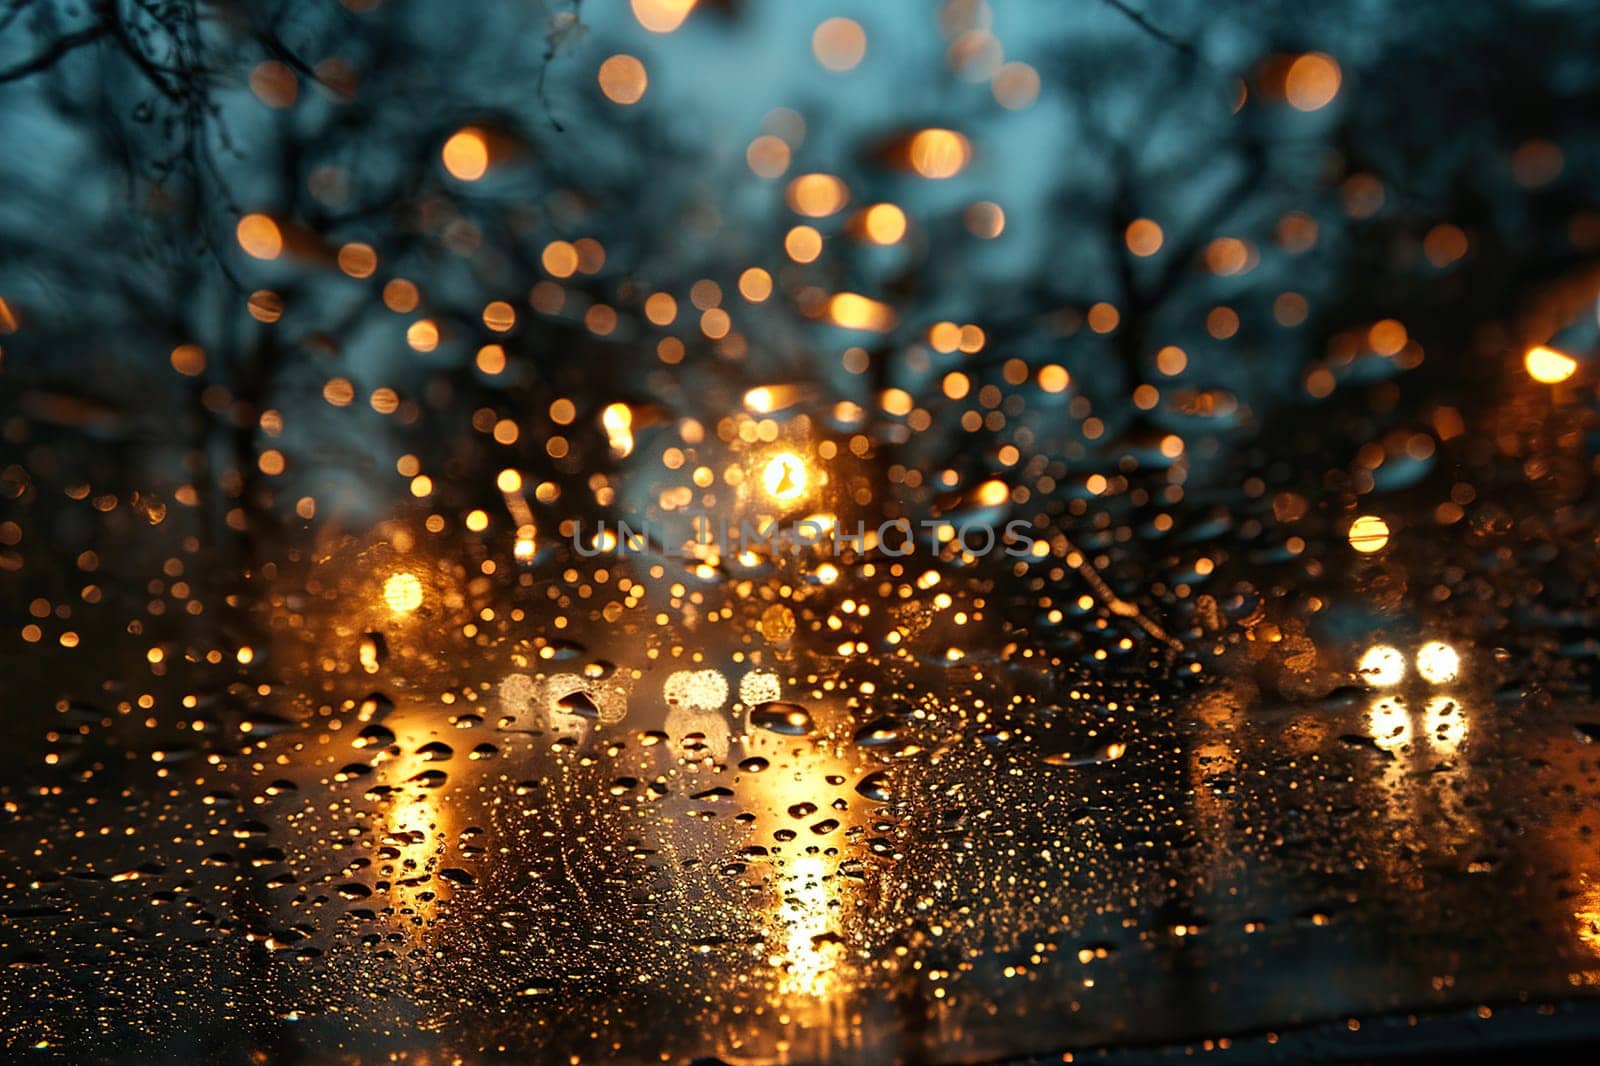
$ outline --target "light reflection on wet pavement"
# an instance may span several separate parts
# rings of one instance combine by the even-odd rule
[[[1070,1047],[1176,1042],[1479,1005],[1565,1001],[1600,981],[1591,717],[1578,697],[1550,697],[1511,654],[1423,622],[1313,652],[1257,604],[1202,680],[1144,644],[1169,677],[1129,664],[1088,671],[1015,641],[951,652],[949,617],[966,609],[982,625],[992,584],[950,567],[932,596],[907,596],[923,634],[891,656],[838,589],[795,593],[796,626],[767,615],[766,597],[713,587],[645,592],[618,620],[542,633],[531,617],[559,584],[463,594],[447,573],[412,564],[424,591],[417,610],[395,611],[377,589],[401,558],[336,554],[309,569],[352,595],[275,604],[248,664],[179,662],[142,683],[62,706],[52,784],[5,788],[7,1029],[40,1046],[124,1046],[175,1057],[183,1048],[415,1050],[419,1032],[450,1054],[494,1058],[499,1048],[643,1059],[717,1054],[728,1061],[998,1058]],[[182,725],[172,742],[140,721],[138,689]],[[655,616],[694,604],[692,622],[666,626]],[[867,640],[868,655],[839,655],[840,636]],[[1285,701],[1273,687],[1321,693]]]

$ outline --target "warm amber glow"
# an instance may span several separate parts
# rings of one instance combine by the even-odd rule
[[[338,265],[343,272],[352,278],[365,278],[374,273],[377,267],[377,255],[371,246],[361,242],[351,242],[342,246],[337,254]]]
[[[1387,751],[1401,749],[1411,742],[1413,734],[1410,714],[1405,704],[1398,698],[1387,696],[1374,701],[1368,712],[1369,734],[1378,746]]]
[[[1336,97],[1341,84],[1341,73],[1339,65],[1332,57],[1322,53],[1312,52],[1298,57],[1290,67],[1286,77],[1285,92],[1290,105],[1301,111],[1314,111],[1326,106]]]
[[[882,245],[891,245],[901,241],[907,230],[907,221],[904,213],[896,204],[880,203],[870,207],[863,213],[862,220],[863,231],[871,242]]]
[[[778,876],[785,905],[783,971],[780,989],[783,994],[821,999],[829,995],[835,984],[834,972],[844,951],[841,944],[827,936],[835,920],[830,888],[838,879],[830,879],[825,861],[814,855],[801,855],[790,862]]]
[[[416,610],[421,605],[423,598],[423,590],[421,582],[414,574],[402,571],[392,574],[385,582],[383,589],[383,598],[390,610],[397,614],[406,614]]]
[[[516,312],[510,303],[503,301],[492,301],[485,305],[482,315],[482,319],[486,327],[497,332],[508,332],[516,323]]]
[[[631,0],[632,11],[636,19],[643,28],[655,33],[665,34],[673,32],[680,26],[694,7],[698,0]]]
[[[1441,754],[1450,755],[1458,749],[1465,738],[1468,728],[1467,718],[1463,707],[1453,697],[1446,695],[1430,697],[1423,709],[1423,733],[1432,749]]]
[[[1213,273],[1224,276],[1238,274],[1249,268],[1251,259],[1251,249],[1246,243],[1236,238],[1222,237],[1212,240],[1206,247],[1204,257],[1207,268]]]
[[[727,336],[731,328],[731,318],[725,310],[719,307],[712,307],[702,313],[700,321],[700,327],[703,334],[712,339],[720,339]]]
[[[183,344],[174,348],[170,354],[171,365],[178,372],[187,376],[198,376],[205,371],[207,364],[205,352],[200,346],[192,344]]]
[[[1368,332],[1368,344],[1376,354],[1389,356],[1397,354],[1403,349],[1408,339],[1408,333],[1403,323],[1393,319],[1383,319],[1373,325]]]
[[[444,802],[440,790],[412,787],[397,792],[389,799],[382,826],[384,837],[399,854],[399,862],[421,870],[430,870],[436,865],[441,843],[452,831],[453,805]],[[388,891],[392,912],[420,919],[425,924],[422,928],[394,918],[397,935],[421,938],[423,928],[434,920],[438,907],[437,892],[430,877],[398,878],[391,882]],[[396,775],[401,781],[420,772],[429,765],[421,755],[407,754],[396,765]],[[421,742],[414,735],[404,739],[408,750],[414,750]]]
[[[1530,376],[1536,381],[1547,384],[1556,384],[1571,378],[1578,368],[1578,362],[1570,356],[1554,348],[1541,345],[1529,349],[1525,356],[1525,366]]]
[[[441,154],[443,165],[451,176],[463,181],[475,181],[483,177],[488,169],[490,160],[487,140],[480,129],[473,127],[465,127],[452,135],[442,147]]]
[[[1146,218],[1136,219],[1127,226],[1125,232],[1125,241],[1130,252],[1136,256],[1145,257],[1155,254],[1162,246],[1164,239],[1163,231],[1158,223]]]
[[[430,319],[419,319],[407,328],[407,342],[410,347],[419,352],[430,352],[437,348],[440,338],[440,334],[437,324]]]
[[[1406,669],[1406,661],[1404,655],[1396,648],[1386,645],[1375,645],[1368,648],[1358,664],[1358,672],[1370,684],[1376,687],[1390,687],[1400,682],[1404,677]]]
[[[479,370],[488,375],[496,375],[502,373],[506,366],[506,357],[504,348],[497,344],[489,344],[483,346],[478,350],[475,362]]]
[[[606,59],[600,66],[597,77],[601,89],[605,96],[616,104],[629,105],[639,102],[647,89],[648,79],[644,65],[635,57],[625,54],[617,54]]]
[[[803,459],[791,452],[781,452],[771,458],[765,465],[762,475],[763,489],[769,497],[780,502],[792,502],[804,495],[808,481],[808,473]]]
[[[1116,329],[1122,317],[1116,307],[1108,302],[1102,301],[1091,305],[1086,315],[1086,319],[1091,329],[1097,333],[1108,333]]]
[[[658,326],[668,326],[676,319],[678,308],[676,299],[666,292],[657,292],[650,295],[645,302],[645,314],[649,321]]]
[[[1382,518],[1372,515],[1363,515],[1355,519],[1348,532],[1348,541],[1353,549],[1363,553],[1374,553],[1385,547],[1389,541],[1390,533],[1388,525]]]
[[[828,316],[833,323],[844,328],[884,332],[892,328],[895,322],[895,314],[888,305],[855,293],[841,292],[831,297],[828,306]]]
[[[331,405],[337,407],[344,407],[349,405],[354,401],[355,393],[353,385],[348,379],[341,377],[334,377],[325,383],[322,392],[323,399]]]
[[[387,308],[397,313],[406,313],[414,309],[419,304],[420,294],[415,284],[403,278],[395,278],[385,283],[382,293],[383,302]]]
[[[763,269],[752,267],[741,273],[739,280],[739,289],[742,296],[747,300],[754,303],[762,302],[769,298],[772,292],[772,280],[770,274]]]
[[[620,457],[625,457],[633,452],[634,440],[631,430],[632,424],[632,410],[624,403],[617,402],[606,406],[602,412],[601,420],[608,437],[611,448]]]
[[[571,276],[579,268],[579,256],[575,244],[562,240],[555,240],[546,245],[541,254],[541,264],[547,272],[556,277],[563,278]]]
[[[821,173],[811,173],[798,176],[790,182],[787,192],[787,200],[792,209],[803,216],[820,218],[831,215],[843,208],[849,201],[849,190],[842,180],[832,175]]]
[[[918,174],[926,178],[943,179],[954,176],[964,168],[970,157],[970,143],[962,134],[946,129],[933,128],[919,131],[911,140],[909,147],[909,160],[912,167]]]
[[[797,263],[811,263],[822,253],[823,240],[820,233],[812,226],[800,225],[792,228],[785,236],[784,244],[786,253]]]
[[[1451,646],[1441,641],[1431,641],[1419,647],[1415,661],[1419,675],[1426,681],[1433,684],[1440,684],[1455,680],[1459,672],[1460,662],[1459,653]]]
[[[252,257],[265,260],[276,259],[283,251],[283,238],[279,227],[273,219],[264,214],[252,213],[241,218],[236,227],[237,240],[243,250]]]
[[[880,405],[885,412],[896,417],[902,417],[910,413],[914,405],[913,399],[906,391],[896,388],[885,389],[880,398]]]
[[[1003,482],[997,479],[991,479],[981,484],[978,488],[976,496],[979,505],[985,507],[995,507],[1007,502],[1010,498],[1011,488]]]

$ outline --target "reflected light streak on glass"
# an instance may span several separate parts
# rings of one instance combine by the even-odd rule
[[[1412,741],[1413,729],[1409,712],[1403,700],[1397,697],[1384,697],[1375,701],[1368,710],[1369,733],[1380,748],[1393,751],[1404,747]]]
[[[1423,709],[1423,730],[1430,747],[1439,754],[1448,755],[1455,753],[1465,738],[1468,731],[1468,725],[1463,707],[1453,696],[1441,695],[1429,698]]]

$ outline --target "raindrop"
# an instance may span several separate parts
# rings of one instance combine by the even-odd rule
[[[861,795],[869,799],[879,802],[890,802],[892,797],[888,772],[878,771],[864,777],[856,784],[856,791]]]
[[[811,715],[804,708],[792,703],[782,702],[771,702],[760,705],[751,711],[750,722],[753,727],[786,736],[804,736],[810,734],[814,727]]]
[[[857,745],[868,748],[885,747],[896,744],[900,741],[903,723],[895,717],[881,716],[871,721],[857,730],[853,738]]]
[[[1126,744],[1119,741],[1112,741],[1077,750],[1060,750],[1044,754],[1041,759],[1045,764],[1053,766],[1078,767],[1108,763],[1120,759],[1126,752]]]
[[[557,702],[557,706],[560,710],[587,720],[597,720],[600,716],[598,706],[586,691],[579,689],[562,696]]]
[[[363,728],[352,742],[352,746],[359,749],[378,748],[384,748],[394,744],[396,740],[395,734],[385,726],[373,724]]]

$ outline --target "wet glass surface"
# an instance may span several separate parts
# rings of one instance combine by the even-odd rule
[[[1389,29],[1174,6],[1169,27],[1115,2],[1027,26],[980,4],[945,4],[941,17],[855,10],[848,26],[772,5],[636,3],[629,10],[487,15],[471,46],[441,44],[426,6],[347,4],[363,24],[297,29],[381,85],[391,33],[437,78],[465,55],[512,65],[411,130],[426,176],[396,189],[369,155],[294,160],[283,192],[248,152],[217,165],[239,194],[221,241],[164,262],[172,320],[73,266],[71,303],[40,248],[0,271],[0,1048],[19,1061],[994,1061],[1033,1056],[1344,1055],[1587,1039],[1600,972],[1600,741],[1596,461],[1594,133],[1578,18],[1555,4],[1523,29],[1549,46],[1550,81],[1512,63],[1507,83],[1557,109],[1557,130],[1474,127],[1428,168],[1396,159],[1419,100],[1374,80],[1397,53],[1423,67],[1438,34],[1519,61],[1501,26],[1439,11]],[[322,83],[254,56],[217,121],[258,122]],[[63,103],[8,85],[7,135]],[[84,58],[52,84],[66,94],[113,77]],[[1078,166],[1043,167],[1039,138],[1059,129]],[[770,542],[740,524],[808,520],[809,534]],[[48,197],[14,162],[35,222]],[[904,86],[955,86],[949,99],[908,99]]]

